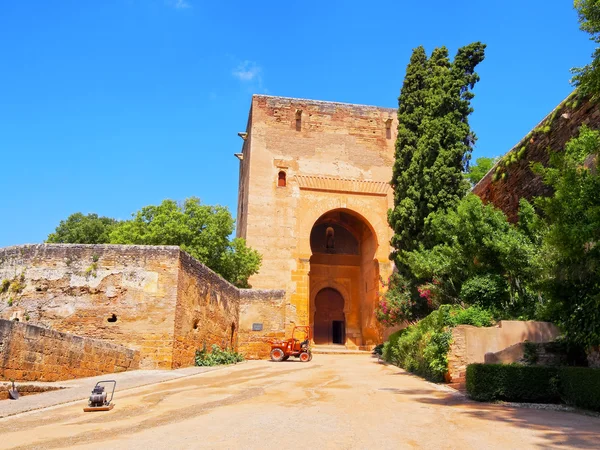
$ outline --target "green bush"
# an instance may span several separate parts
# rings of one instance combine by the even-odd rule
[[[381,356],[383,351],[384,344],[378,344],[373,348],[372,353],[375,355]]]
[[[510,298],[509,286],[505,279],[501,276],[497,274],[490,274],[479,275],[473,276],[463,283],[460,293],[460,298],[466,303],[472,305],[479,305],[483,307],[490,308],[507,303]]]
[[[560,401],[558,386],[558,369],[554,367],[536,366],[526,366],[514,364],[472,364],[467,367],[466,378],[466,386],[468,395],[475,400],[484,401],[502,400],[520,402],[550,403]]]
[[[419,322],[391,335],[388,341],[384,344],[383,353],[383,359],[409,371],[433,381],[442,381],[448,369],[447,355],[449,350],[452,335],[450,329],[455,326],[463,324],[478,326],[489,326],[494,323],[492,315],[487,311],[476,307],[462,308],[458,306],[443,305],[437,310],[433,312]]]
[[[382,356],[385,361],[394,363],[393,358],[392,349],[396,347],[400,336],[404,333],[405,329],[402,329],[390,335],[388,340],[384,343],[382,352]]]
[[[445,324],[452,327],[460,325],[471,325],[479,327],[488,327],[494,325],[495,321],[493,315],[490,311],[474,306],[467,308],[458,308],[460,307],[449,308],[447,312],[447,316],[445,319]]]
[[[196,350],[195,361],[195,366],[211,366],[233,364],[244,361],[244,357],[240,354],[234,351],[226,350],[228,349],[222,350],[218,345],[214,344],[212,347],[211,352],[207,352],[206,347],[201,350]]]
[[[567,403],[579,407],[597,411],[600,411],[600,369],[594,369],[583,367],[563,367],[558,369],[559,382],[559,386],[562,398]]]
[[[474,399],[480,401],[506,400],[506,401],[546,403],[563,401],[571,405],[596,411],[600,411],[600,369],[593,369],[585,367],[566,367],[532,366],[492,364],[472,364],[467,367],[466,380],[466,386],[469,396]]]

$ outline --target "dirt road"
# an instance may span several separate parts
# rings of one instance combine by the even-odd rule
[[[495,448],[598,448],[600,444],[600,418],[565,412],[515,408],[469,402],[451,392],[412,376],[392,366],[386,366],[367,356],[316,355],[310,363],[254,361],[210,373],[116,394],[114,409],[107,413],[82,413],[83,402],[0,420],[0,448],[160,449],[229,448],[233,449],[342,448],[346,449],[405,448],[472,449]]]

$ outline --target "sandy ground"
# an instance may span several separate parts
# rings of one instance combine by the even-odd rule
[[[310,363],[256,361],[196,376],[132,390],[115,396],[115,409],[104,413],[82,413],[83,402],[0,419],[0,448],[157,449],[242,448],[247,449],[328,448],[434,448],[438,449],[529,448],[600,448],[600,418],[562,411],[534,410],[471,402],[445,388],[431,384],[391,366],[386,366],[367,356],[316,355]]]

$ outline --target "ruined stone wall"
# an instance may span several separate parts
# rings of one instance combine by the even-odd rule
[[[0,317],[38,325],[73,334],[105,340],[141,351],[141,368],[171,368],[180,251],[178,247],[98,245],[41,244],[0,249],[0,280],[9,280],[11,284],[0,296]]]
[[[0,319],[0,378],[4,380],[47,381],[56,381],[138,369],[140,360],[140,351],[98,340],[55,331],[49,329],[2,319]]]
[[[180,257],[177,304],[175,319],[173,366],[175,368],[194,364],[195,349],[201,349],[205,346],[209,350],[214,343],[223,348],[237,349],[238,344],[239,312],[239,302],[240,290],[228,282],[183,251]]]
[[[505,212],[511,221],[516,221],[517,217],[519,198],[525,198],[531,201],[534,197],[548,195],[552,192],[544,185],[540,177],[534,174],[531,169],[531,164],[537,162],[547,165],[550,156],[549,149],[556,151],[562,151],[567,141],[578,134],[579,129],[583,123],[594,129],[600,128],[600,108],[598,102],[592,102],[584,98],[579,98],[577,94],[572,94],[553,111],[533,130],[526,136],[497,163],[487,175],[473,188],[473,192],[477,195],[486,203],[492,203]]]
[[[448,370],[447,381],[464,381],[467,365],[474,363],[484,363],[486,353],[496,353],[523,341],[536,342],[549,342],[554,340],[561,334],[556,326],[548,322],[526,321],[500,321],[496,327],[476,327],[468,325],[461,325],[452,329],[452,341],[448,355]]]
[[[375,340],[373,321],[373,302],[380,288],[378,281],[373,281],[379,273],[386,278],[391,272],[389,241],[392,233],[386,221],[387,211],[393,204],[393,195],[389,185],[393,161],[397,123],[396,110],[378,107],[265,96],[253,96],[246,140],[243,145],[242,182],[245,190],[239,201],[243,206],[238,209],[238,235],[246,237],[248,244],[264,255],[261,271],[250,279],[250,285],[260,289],[285,289],[287,293],[286,328],[289,333],[294,324],[308,324],[311,320],[309,306],[311,292],[309,284],[310,235],[313,225],[324,214],[333,210],[344,210],[360,216],[371,228],[376,235],[376,246],[372,263],[378,265],[380,269],[372,268],[364,273],[370,280],[353,279],[364,290],[365,280],[368,285],[367,307],[359,314],[363,321],[359,328],[368,330],[369,340]],[[285,172],[286,186],[278,186],[278,172]]]
[[[240,299],[239,342],[239,351],[249,359],[257,359],[268,358],[270,351],[270,341],[277,339],[284,339],[286,332],[285,320],[286,304],[286,296],[284,290],[240,290]],[[261,329],[253,329],[254,326]]]
[[[0,249],[0,318],[18,321],[123,345],[140,352],[140,367],[145,369],[160,368],[174,368],[193,365],[195,351],[206,345],[209,350],[213,343],[226,348],[237,348],[239,343],[240,295],[244,300],[245,310],[257,321],[267,321],[269,317],[277,317],[277,330],[283,330],[283,316],[281,302],[283,291],[264,291],[240,290],[177,247],[101,245],[41,244]],[[246,334],[252,344],[255,335]],[[266,305],[275,305],[271,311]]]

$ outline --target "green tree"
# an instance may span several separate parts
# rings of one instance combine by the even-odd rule
[[[489,171],[498,160],[498,158],[481,157],[476,159],[476,164],[470,164],[464,176],[468,179],[472,186],[476,185]]]
[[[51,243],[66,243],[95,244],[108,243],[110,232],[117,226],[118,221],[114,219],[106,217],[100,217],[96,214],[91,214],[83,215],[80,211],[71,215],[65,220],[61,221],[55,231],[48,236],[46,242]]]
[[[417,214],[418,204],[418,193],[414,188],[413,174],[418,171],[418,162],[414,158],[417,148],[421,126],[426,110],[426,80],[428,72],[427,57],[424,48],[421,46],[414,49],[408,66],[399,98],[398,119],[398,130],[395,148],[395,157],[391,182],[394,192],[394,208],[388,212],[388,221],[394,232],[391,242],[393,248],[398,249],[402,248],[403,241],[407,240],[414,229],[407,227],[407,218]],[[397,251],[393,251],[392,258],[396,259]]]
[[[475,69],[484,58],[485,45],[477,42],[459,49],[453,61],[448,58],[448,50],[444,47],[436,48],[428,60],[422,47],[414,49],[399,98],[398,118],[399,122],[395,153],[395,160],[391,184],[394,190],[394,206],[388,213],[388,222],[394,232],[391,243],[394,250],[391,256],[399,273],[390,280],[389,296],[403,299],[406,303],[404,318],[411,320],[417,315],[422,315],[427,309],[416,289],[416,280],[405,260],[405,254],[422,246],[430,247],[435,244],[428,232],[428,217],[435,211],[452,209],[469,189],[463,173],[468,166],[470,154],[476,138],[469,125],[468,118],[472,111],[470,103],[473,97],[472,89],[479,79]]]
[[[234,229],[234,220],[226,207],[218,206],[202,205],[199,199],[192,197],[187,199],[180,205],[171,200],[165,200],[159,205],[147,206],[133,214],[132,220],[119,222],[114,219],[99,217],[95,214],[84,216],[80,213],[73,214],[66,221],[62,221],[56,231],[48,236],[47,242],[98,244],[104,243],[150,245],[174,245],[178,246],[238,287],[249,287],[248,278],[259,271],[261,260],[260,254],[247,246],[244,239],[237,238],[229,239]]]
[[[521,201],[523,221],[516,226],[509,223],[504,213],[491,205],[484,205],[477,195],[470,194],[461,200],[455,209],[433,213],[430,217],[431,232],[437,244],[430,249],[423,248],[408,253],[406,259],[411,271],[422,283],[418,291],[435,307],[445,304],[477,305],[494,311],[500,316],[533,318],[539,302],[537,285],[542,271],[542,262],[537,241],[538,233],[534,224],[533,207],[525,200]]]
[[[248,276],[258,272],[262,258],[258,252],[247,247],[244,240],[239,238],[229,239],[234,229],[234,220],[227,208],[220,206],[202,205],[198,198],[190,197],[179,206],[174,200],[165,200],[159,205],[150,205],[133,214],[133,218],[120,224],[110,235],[110,242],[117,244],[162,245],[177,245],[229,281],[240,287],[248,287]]]
[[[573,76],[572,83],[576,86],[578,86],[581,93],[592,96],[597,98],[600,93],[600,47],[597,47],[592,55],[592,62],[583,67],[572,69]],[[590,34],[590,40],[600,44],[600,0],[575,0],[574,5],[579,17],[580,29]]]
[[[545,168],[538,164],[534,169],[542,175],[545,183],[553,188],[554,196],[537,199],[537,204],[541,207],[548,222],[548,230],[544,240],[545,259],[550,277],[547,288],[551,303],[549,309],[553,319],[563,327],[569,339],[580,344],[593,346],[600,345],[600,244],[600,179],[597,172],[600,147],[600,132],[583,126],[578,137],[571,139],[567,144],[564,152],[552,152],[549,167]]]

